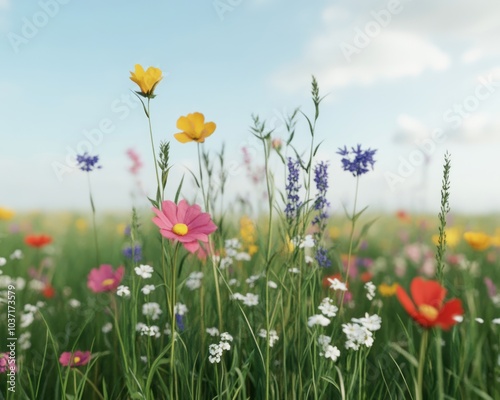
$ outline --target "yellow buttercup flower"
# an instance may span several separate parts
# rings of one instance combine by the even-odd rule
[[[340,229],[337,227],[330,227],[328,231],[330,238],[335,239],[339,238],[341,233]]]
[[[179,142],[184,143],[194,141],[202,144],[208,136],[209,137],[216,129],[216,124],[213,122],[209,122],[205,123],[205,118],[203,114],[198,112],[195,112],[179,118],[177,122],[177,128],[183,132],[176,133],[174,136]]]
[[[475,250],[482,251],[487,249],[491,244],[491,237],[486,234],[482,232],[473,232],[469,231],[464,233],[464,238],[471,247]]]
[[[14,211],[13,211],[9,209],[0,207],[0,220],[8,220],[12,219],[15,214]]]
[[[393,285],[389,285],[385,283],[383,283],[379,285],[378,288],[380,294],[385,297],[389,297],[395,295],[397,291],[398,286],[400,286],[396,283],[391,284]]]
[[[140,95],[144,97],[151,98],[155,97],[154,92],[156,86],[162,78],[162,71],[158,68],[150,67],[145,71],[141,65],[137,64],[135,66],[135,71],[131,73],[130,79],[137,84],[140,88],[140,92],[136,92]]]

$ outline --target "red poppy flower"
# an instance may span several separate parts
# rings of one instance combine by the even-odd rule
[[[31,247],[40,248],[52,242],[52,237],[49,236],[44,234],[40,234],[42,235],[27,235],[25,238],[25,243]]]
[[[371,272],[367,271],[365,272],[363,272],[360,276],[361,281],[365,283],[372,280],[373,276],[373,274]]]
[[[447,330],[457,323],[454,317],[463,315],[464,313],[460,299],[452,299],[445,303],[443,303],[447,290],[436,281],[426,280],[416,276],[411,282],[410,289],[412,300],[402,287],[398,285],[397,292],[397,296],[400,302],[410,316],[423,327],[426,328],[437,326]]]
[[[46,284],[42,291],[42,295],[46,298],[49,299],[54,297],[55,295],[55,291],[54,287],[49,284]]]

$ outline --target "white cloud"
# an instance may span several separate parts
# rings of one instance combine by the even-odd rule
[[[468,50],[462,54],[461,59],[462,62],[468,64],[473,63],[481,59],[484,55],[484,50],[480,48],[476,47]]]
[[[383,80],[392,80],[404,77],[421,75],[425,70],[445,70],[450,64],[449,56],[423,37],[409,32],[386,30],[372,40],[364,49],[359,49],[359,54],[353,54],[350,63],[345,59],[340,46],[344,41],[340,41],[338,37],[346,35],[335,30],[330,30],[317,36],[309,43],[302,59],[276,73],[272,79],[276,86],[286,91],[294,91],[307,86],[310,74],[313,73],[327,90],[337,87],[352,85],[367,85],[376,83]],[[353,39],[348,39],[347,43],[352,43]]]
[[[491,143],[500,141],[500,119],[486,113],[475,113],[464,119],[462,124],[458,129],[448,133],[450,138],[458,142],[473,143]]]
[[[412,143],[419,140],[429,137],[430,131],[422,122],[415,118],[407,114],[400,114],[397,119],[398,127],[396,132],[394,136],[394,141],[399,144],[403,144]]]

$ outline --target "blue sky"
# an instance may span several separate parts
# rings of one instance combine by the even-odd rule
[[[80,149],[99,154],[103,168],[91,175],[96,206],[101,209],[130,208],[134,180],[126,170],[130,163],[124,152],[134,147],[146,163],[140,177],[147,192],[152,194],[155,180],[145,116],[130,93],[135,88],[128,75],[136,63],[160,67],[165,74],[152,104],[155,141],[171,140],[175,165],[169,196],[175,191],[175,183],[189,167],[196,167],[196,145],[173,142],[177,117],[196,111],[203,112],[208,120],[217,122],[217,130],[205,144],[210,151],[218,151],[223,142],[234,165],[243,163],[241,147],[257,147],[248,130],[253,113],[269,120],[276,129],[276,136],[285,136],[280,118],[300,105],[305,113],[311,112],[310,79],[314,73],[326,98],[322,106],[317,135],[324,142],[317,158],[331,161],[330,197],[335,210],[352,201],[355,180],[340,169],[340,157],[334,153],[339,146],[357,144],[378,149],[374,171],[361,179],[361,202],[381,210],[405,209],[437,211],[444,151],[448,150],[452,157],[452,210],[476,213],[498,211],[500,192],[493,164],[500,149],[500,65],[498,12],[500,4],[494,0],[466,1],[368,1],[200,0],[170,2],[45,0],[30,2],[0,0],[0,167],[0,205],[18,210],[41,209],[88,209],[87,177],[81,171],[61,169]],[[235,168],[230,177],[231,194],[248,191],[244,168]],[[305,149],[309,138],[303,122],[299,126],[297,146]],[[100,137],[96,130],[108,129],[94,145],[85,135]],[[426,143],[427,161],[422,163],[421,143]]]

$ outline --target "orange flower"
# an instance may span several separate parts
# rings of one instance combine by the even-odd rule
[[[396,293],[399,286],[397,283],[393,283],[392,285],[389,285],[385,283],[383,283],[378,286],[379,293],[383,296],[386,297],[394,296]]]
[[[464,315],[463,307],[460,300],[455,298],[443,304],[447,290],[436,281],[429,280],[425,280],[419,277],[415,277],[410,284],[411,299],[402,287],[398,285],[397,292],[397,296],[401,304],[413,319],[424,328],[430,328],[436,326],[440,327],[445,330],[447,330],[457,323],[455,317]]]
[[[463,236],[466,241],[474,250],[481,251],[486,250],[491,244],[491,237],[482,232],[474,232],[468,231],[470,232],[465,232]]]
[[[13,211],[9,209],[0,207],[0,220],[8,220],[12,219],[15,214],[14,211]]]
[[[25,243],[30,246],[32,247],[39,248],[43,247],[48,244],[52,243],[52,237],[49,236],[44,234],[40,234],[42,235],[27,235],[25,238]]]
[[[193,141],[201,143],[215,131],[217,125],[213,122],[209,122],[205,123],[205,118],[203,114],[198,112],[195,112],[179,118],[177,122],[177,128],[183,131],[173,135],[180,143],[187,143]]]
[[[402,222],[407,223],[411,222],[411,218],[409,214],[403,210],[400,210],[396,212],[396,214],[397,218]]]
[[[363,272],[360,276],[361,281],[365,283],[372,280],[373,276],[374,275],[370,272],[366,271],[367,272]]]

